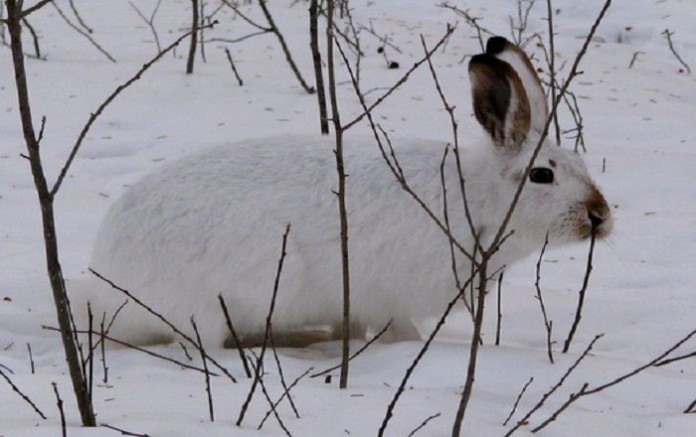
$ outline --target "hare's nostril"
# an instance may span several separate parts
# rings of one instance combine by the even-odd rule
[[[588,213],[588,217],[592,226],[593,230],[599,227],[605,220],[604,218],[599,216],[595,213],[589,209]]]

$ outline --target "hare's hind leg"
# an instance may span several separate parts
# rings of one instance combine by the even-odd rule
[[[303,348],[315,343],[333,340],[334,338],[333,331],[329,329],[313,328],[286,331],[272,332],[272,344],[267,341],[267,346],[287,348]],[[265,333],[260,332],[246,335],[240,340],[241,348],[246,348],[259,347],[263,346]],[[224,348],[237,348],[237,345],[231,335],[224,342]]]

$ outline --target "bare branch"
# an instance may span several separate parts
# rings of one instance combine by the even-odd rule
[[[248,378],[252,377],[251,371],[248,364],[241,342],[232,323],[227,306],[222,294],[219,294],[218,297],[225,319],[226,323],[236,347],[239,353],[242,364],[245,372]]]
[[[59,189],[65,177],[87,134],[94,123],[102,113],[113,101],[117,96],[135,82],[141,78],[143,74],[166,54],[176,47],[193,32],[198,29],[193,29],[179,37],[171,44],[142,66],[138,72],[127,81],[115,89],[97,109],[96,111],[91,114],[87,122],[80,133],[77,140],[70,153],[53,187],[50,192],[51,196],[55,196]],[[204,27],[212,27],[218,22],[214,22]]]
[[[183,332],[159,313],[143,302],[135,296],[129,291],[119,286],[109,279],[101,275],[101,274],[90,268],[89,271],[103,281],[110,285],[114,289],[126,295],[130,299],[151,314],[157,318],[170,328],[177,334],[183,338],[197,349],[200,350],[196,341],[188,335]],[[206,353],[207,358],[211,362],[229,378],[236,383],[237,381],[227,369]]]
[[[662,33],[666,38],[668,42],[670,50],[681,64],[686,70],[689,74],[691,74],[691,70],[689,66],[683,60],[677,52],[673,44],[671,37],[671,36],[675,34],[668,29],[665,29]]]
[[[99,51],[108,59],[115,64],[117,62],[115,58],[111,55],[86,32],[72,22],[58,6],[55,2],[51,1],[51,3],[61,17],[66,23],[70,27],[74,29],[78,33],[85,38]]]
[[[586,292],[589,282],[590,275],[592,270],[592,260],[595,243],[595,231],[593,223],[590,239],[590,244],[585,275],[583,281],[582,287],[579,292],[578,306],[577,307],[574,320],[568,335],[564,343],[563,352],[564,354],[568,351],[574,335],[581,319],[581,315],[583,307]]]
[[[534,378],[530,376],[530,378],[524,386],[518,395],[515,401],[511,411],[503,423],[503,426],[507,426],[507,425],[509,421],[514,415],[521,399],[529,386],[533,382]]]
[[[63,405],[63,401],[60,396],[56,383],[52,381],[52,385],[57,401],[57,405],[59,412],[61,423],[62,437],[67,437],[66,420]]]
[[[411,74],[432,56],[444,43],[451,35],[457,27],[448,25],[445,33],[430,51],[422,58],[413,65],[391,88],[368,107],[361,114],[351,121],[343,125],[343,129],[347,130],[360,121],[370,113],[378,106],[382,103],[395,91],[408,80]],[[342,50],[341,52],[347,65],[348,62]]]
[[[546,332],[546,336],[547,354],[551,364],[555,363],[554,362],[552,347],[552,332],[553,322],[548,319],[547,313],[543,299],[540,285],[541,275],[541,265],[545,251],[548,245],[548,234],[547,234],[536,265],[536,278],[535,283],[536,293],[536,297],[539,302],[543,318],[543,320]]]
[[[546,400],[560,388],[568,377],[590,352],[594,346],[594,345],[604,334],[599,334],[589,343],[585,350],[567,370],[557,383],[548,390],[537,403],[522,419],[518,420],[515,426],[505,434],[505,437],[509,437],[518,429],[522,426],[527,424],[530,417],[543,406]]]
[[[30,398],[23,393],[0,368],[0,376],[2,376],[10,386],[24,401],[30,405],[33,409],[42,419],[46,420],[47,418],[39,408],[32,402]]]
[[[359,355],[380,338],[389,328],[391,326],[392,320],[390,320],[377,334],[368,341],[359,349],[350,356],[348,360],[351,361]],[[310,375],[310,378],[315,378],[329,373],[340,368],[342,364],[339,364],[320,372]]]
[[[246,399],[241,408],[239,416],[236,422],[236,426],[241,426],[248,407],[253,397],[256,388],[262,377],[262,372],[263,360],[270,337],[272,326],[272,319],[283,266],[286,254],[287,237],[290,231],[290,224],[288,224],[282,239],[282,244],[280,257],[278,262],[278,266],[274,283],[274,286],[266,322],[265,333],[262,348],[256,363],[254,378],[249,392]],[[282,426],[280,418],[278,419]]]

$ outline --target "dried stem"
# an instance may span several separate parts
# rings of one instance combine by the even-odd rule
[[[46,420],[46,417],[40,409],[35,405],[31,399],[20,390],[4,372],[0,368],[0,376],[2,376],[10,386],[24,401],[30,405],[33,409],[42,419]]]
[[[192,74],[194,69],[195,58],[197,45],[198,41],[199,21],[199,7],[198,0],[191,0],[192,6],[192,13],[191,30],[189,31],[190,39],[189,50],[188,54],[186,70],[186,74]]]
[[[173,330],[177,334],[186,340],[190,344],[203,353],[197,342],[170,322],[162,315],[136,297],[129,291],[120,287],[112,281],[90,268],[89,271],[103,281],[110,285],[114,289],[124,294],[133,301],[148,312],[157,318]],[[206,353],[208,360],[212,363],[236,384],[237,381],[227,369]],[[116,339],[108,338],[109,340],[113,341]]]
[[[548,234],[547,234],[536,265],[536,279],[535,281],[536,297],[539,302],[546,332],[546,336],[547,354],[551,364],[555,363],[554,362],[552,347],[552,332],[553,322],[549,320],[543,299],[540,285],[541,275],[541,265],[548,243]]]
[[[634,376],[661,361],[679,347],[696,335],[696,330],[693,330],[664,352],[659,356],[648,363],[633,370],[607,383],[588,389],[589,384],[585,382],[579,391],[571,395],[569,399],[560,407],[547,419],[531,431],[538,432],[552,422],[573,403],[584,396],[595,394],[618,384]]]
[[[282,239],[282,244],[280,257],[278,262],[278,266],[274,283],[274,286],[268,313],[266,320],[266,324],[263,344],[255,366],[254,379],[246,399],[241,408],[239,416],[236,422],[236,426],[241,426],[248,407],[252,399],[257,386],[262,378],[263,359],[266,351],[272,328],[272,318],[274,310],[284,261],[286,254],[286,250],[287,238],[290,231],[290,224],[288,224]]]
[[[412,437],[413,436],[419,431],[425,427],[430,421],[442,415],[440,414],[442,413],[437,413],[435,414],[430,416],[424,420],[421,424],[408,434],[408,437]]]
[[[347,209],[346,200],[346,177],[343,148],[343,134],[346,129],[341,123],[337,93],[334,54],[334,43],[344,55],[338,42],[334,35],[334,0],[328,0],[327,7],[327,24],[326,28],[327,44],[327,62],[329,94],[335,137],[335,148],[334,152],[336,163],[338,189],[335,193],[338,201],[340,228],[340,242],[341,258],[343,310],[342,319],[342,356],[339,386],[342,390],[347,388],[349,367],[350,345],[350,276]],[[348,62],[344,56],[344,62]]]
[[[135,437],[151,437],[147,434],[144,434],[127,431],[122,429],[105,423],[101,423],[100,426],[103,427],[116,431],[121,433],[121,435]]]
[[[276,24],[266,4],[266,0],[258,0],[259,4],[268,23],[272,32],[276,35],[290,67],[301,86],[307,93],[311,94],[315,92],[314,88],[308,85],[302,76],[293,58],[282,34]]]
[[[157,13],[161,5],[162,0],[158,0],[156,5],[151,14],[149,18],[144,15],[136,5],[129,1],[129,5],[135,10],[137,14],[148,26],[152,32],[157,49],[158,54],[162,51],[157,31],[154,25],[154,20]]]
[[[392,320],[390,320],[375,336],[368,341],[359,349],[355,352],[349,357],[349,361],[351,361],[359,355],[380,338],[389,328],[391,326]],[[329,373],[340,368],[342,364],[340,364],[319,372],[311,375],[310,378],[315,378]]]
[[[689,66],[683,60],[677,52],[674,46],[671,38],[674,33],[669,30],[670,29],[665,29],[662,33],[666,38],[668,42],[670,50],[681,64],[686,70],[689,74],[691,74],[691,70]]]
[[[495,344],[497,347],[500,343],[502,322],[503,317],[502,310],[502,284],[504,276],[504,271],[501,271],[497,282],[497,301],[496,299],[497,308],[496,331]]]
[[[120,340],[110,336],[106,333],[98,333],[104,339],[119,345],[145,354],[171,363],[186,369],[194,370],[202,373],[206,371],[202,368],[187,364],[177,360],[157,353],[152,351]],[[43,326],[43,329],[50,331],[59,331],[58,328],[47,326]],[[90,331],[84,330],[75,332],[79,334],[86,334]],[[215,373],[208,372],[212,376],[220,376]],[[208,361],[212,360],[208,355]]]
[[[226,324],[231,335],[234,343],[239,353],[240,357],[245,373],[249,379],[252,377],[252,374],[247,361],[242,344],[239,337],[236,332],[232,323],[227,306],[222,294],[218,294],[218,298],[225,318]]]
[[[38,196],[41,211],[47,273],[50,282],[64,349],[74,391],[81,417],[84,426],[92,426],[96,424],[92,403],[88,396],[85,376],[82,370],[78,343],[75,337],[69,301],[59,257],[54,212],[54,195],[48,188],[40,153],[40,134],[37,139],[33,124],[22,44],[21,27],[21,20],[48,2],[39,2],[34,7],[24,11],[21,10],[22,1],[6,0],[7,16],[6,24],[10,35],[12,58],[20,117],[35,188]]]
[[[161,52],[146,63],[131,78],[121,85],[118,86],[90,116],[87,122],[80,133],[77,140],[70,153],[53,187],[50,192],[51,196],[55,196],[59,189],[65,177],[87,134],[94,123],[102,113],[113,101],[119,94],[141,78],[143,74],[165,55],[171,51],[176,47],[193,32],[198,29],[193,29],[178,38]],[[212,27],[218,22],[214,22],[204,27]]]
[[[578,306],[577,307],[574,320],[568,335],[564,343],[563,352],[564,354],[568,351],[573,338],[580,321],[586,292],[589,282],[590,275],[593,267],[592,264],[592,260],[595,243],[595,239],[594,224],[593,226],[590,238],[590,244],[585,275],[582,286],[579,292]]]
[[[209,410],[209,417],[211,422],[215,422],[214,406],[210,382],[210,373],[207,364],[206,353],[200,335],[198,328],[196,324],[193,316],[191,316],[190,320],[195,336],[199,351],[200,351],[202,363],[203,364],[205,379],[205,386]]]
[[[343,125],[343,129],[347,130],[362,120],[378,106],[382,103],[394,92],[408,80],[411,74],[432,56],[445,42],[457,27],[448,25],[445,33],[427,54],[413,65],[400,79],[372,104],[368,107],[364,108],[363,113],[358,116],[346,124]],[[348,67],[349,65],[347,59],[341,50],[343,57]]]
[[[311,0],[309,8],[310,28],[310,44],[314,69],[316,88],[320,119],[320,132],[325,135],[329,133],[326,96],[325,94],[321,56],[319,49],[318,24],[318,0]]]
[[[31,347],[30,343],[26,343],[29,357],[31,373],[32,375],[35,374],[35,365],[34,361]]]
[[[238,71],[233,60],[230,52],[228,48],[224,48],[228,60],[230,64],[232,70],[238,82],[239,86],[243,86],[243,81],[240,76]]]
[[[518,429],[522,426],[527,424],[530,417],[543,406],[546,400],[560,388],[568,377],[590,352],[594,346],[594,345],[604,334],[599,334],[591,341],[584,351],[566,371],[556,384],[553,385],[541,398],[535,405],[522,419],[518,420],[515,426],[505,434],[505,437],[509,437]]]
[[[59,412],[61,423],[62,437],[67,437],[66,420],[63,405],[63,401],[59,393],[56,382],[52,382],[52,386],[57,400],[57,405]]]
[[[53,6],[64,21],[73,29],[79,34],[85,38],[100,52],[111,62],[116,63],[116,59],[109,53],[98,43],[95,40],[91,35],[73,23],[72,22],[59,7],[55,2],[51,1],[52,6]]]
[[[277,401],[273,403],[272,407],[266,414],[256,429],[261,429],[268,418],[272,414],[273,410],[277,408],[280,403],[287,396],[290,400],[290,392],[299,382],[302,379],[310,373],[313,369],[313,367],[310,367],[303,373],[294,380],[289,386],[285,387],[283,394],[279,397]]]
[[[516,411],[520,401],[529,386],[530,386],[534,379],[535,378],[531,377],[530,378],[524,386],[518,395],[515,401],[511,411],[503,423],[503,426],[507,426],[507,425],[510,420],[514,415]]]

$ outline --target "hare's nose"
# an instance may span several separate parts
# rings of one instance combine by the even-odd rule
[[[605,219],[605,218],[600,216],[593,211],[592,210],[588,210],[588,217],[590,221],[592,228],[595,229],[602,225],[604,223]]]

